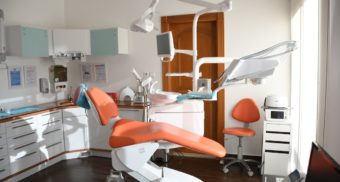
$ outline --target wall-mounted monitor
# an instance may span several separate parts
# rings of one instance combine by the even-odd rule
[[[175,54],[175,50],[173,40],[172,32],[163,32],[165,33],[158,34],[157,37],[157,53],[160,58],[161,56],[161,59],[166,58],[167,58],[171,61],[173,58]]]

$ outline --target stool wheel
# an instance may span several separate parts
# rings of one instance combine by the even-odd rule
[[[226,175],[229,171],[229,169],[225,167],[224,166],[223,171]]]
[[[252,177],[254,175],[253,171],[248,171],[248,176]]]

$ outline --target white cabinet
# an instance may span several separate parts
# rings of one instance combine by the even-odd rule
[[[0,180],[8,176],[10,173],[9,159],[7,143],[6,138],[6,134],[5,125],[4,123],[0,123]]]
[[[64,135],[65,149],[66,151],[70,151],[88,149],[89,147],[89,143],[88,138],[89,140],[88,122],[88,118],[86,114],[85,109],[78,107],[74,107],[76,108],[69,108],[63,109],[63,123]]]
[[[263,147],[262,152],[262,159],[263,165],[262,170],[262,174],[269,175],[283,176],[287,176],[290,172],[291,150],[291,136],[292,126],[290,122],[286,121],[280,121],[282,122],[274,121],[264,121]]]
[[[125,118],[139,121],[143,121],[144,111],[143,109],[127,108],[119,108],[119,115],[121,118]]]
[[[58,55],[61,53],[78,52],[82,53],[86,55],[90,55],[91,51],[90,30],[86,29],[54,29],[53,31],[52,29],[53,45],[54,55]]]
[[[64,142],[63,133],[62,118],[62,114],[60,110],[56,111],[54,111],[47,113],[41,115],[39,124],[40,126],[38,131],[39,137],[39,145],[41,153],[41,161],[43,161],[60,154],[64,152]]]

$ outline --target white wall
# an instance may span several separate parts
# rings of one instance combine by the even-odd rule
[[[340,16],[340,12],[338,11],[340,8],[340,2],[336,0],[331,0],[329,5],[330,9],[329,26],[329,47],[327,67],[327,77],[326,98],[324,132],[324,147],[327,152],[340,164],[340,148],[338,140],[339,136],[339,132],[340,124],[339,120],[340,116],[339,110],[340,106],[340,95],[339,97],[340,89],[339,79],[340,77],[340,59],[339,61],[340,53],[339,51],[340,47],[340,24],[339,20]]]
[[[19,0],[0,0],[0,8],[4,11],[5,21],[5,25],[23,25],[35,27],[49,28],[60,27],[64,27],[64,0],[27,0],[23,1]],[[38,87],[28,88],[9,89],[8,78],[8,74],[6,69],[0,69],[0,107],[8,109],[11,108],[37,104],[37,103],[41,103],[54,101],[54,94],[47,94],[43,95],[39,93]],[[14,66],[34,65],[37,69],[37,78],[43,77],[48,78],[48,69],[52,64],[52,60],[45,58],[33,58],[11,57],[7,57],[7,62],[8,66]]]
[[[225,44],[226,48],[226,55],[232,57],[239,57],[253,53],[268,47],[281,41],[290,40],[290,1],[284,0],[258,0],[254,1],[244,0],[233,0],[233,10],[226,14],[226,36],[227,40]],[[260,108],[263,105],[264,99],[268,94],[273,94],[290,96],[290,60],[287,58],[280,64],[273,77],[267,79],[267,84],[255,86],[251,85],[231,86],[226,92],[226,127],[240,126],[240,123],[233,120],[231,116],[232,107],[241,99],[247,97],[253,98]],[[264,115],[262,110],[260,110],[261,114],[260,122],[251,124],[251,128],[255,129],[257,136],[244,140],[244,153],[250,155],[261,155],[263,124]],[[226,141],[226,146],[229,153],[237,153],[237,139],[234,137]]]

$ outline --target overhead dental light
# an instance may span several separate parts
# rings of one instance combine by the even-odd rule
[[[137,32],[141,32],[146,33],[153,31],[155,29],[154,24],[152,20],[152,19],[154,16],[156,7],[159,2],[159,0],[153,0],[153,1],[150,6],[141,16],[141,17],[136,20],[132,23],[131,28],[130,26],[131,31]]]

